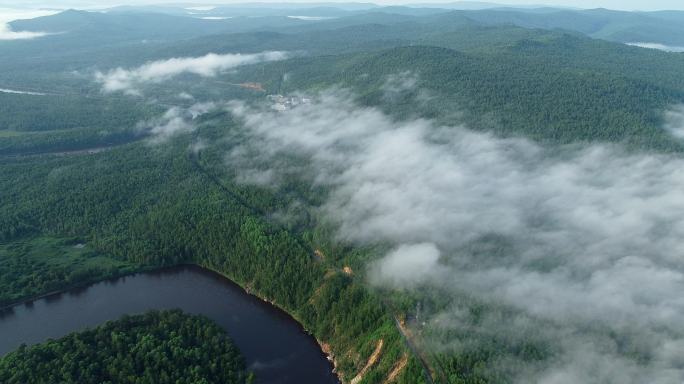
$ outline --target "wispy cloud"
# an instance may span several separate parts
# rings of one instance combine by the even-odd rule
[[[679,105],[672,108],[665,112],[665,129],[673,136],[679,139],[684,139],[684,105]]]
[[[7,24],[0,24],[0,40],[21,40],[32,39],[48,35],[47,33],[41,32],[20,31],[18,32],[12,31]]]
[[[301,20],[308,21],[318,21],[334,19],[337,17],[333,17],[313,16],[302,16],[295,15],[291,16],[287,16],[288,18]]]
[[[684,52],[684,47],[678,46],[671,46],[658,43],[649,43],[639,42],[627,43],[629,45],[643,48],[654,49],[669,52]]]
[[[196,128],[195,120],[202,115],[219,107],[217,103],[197,103],[188,108],[174,107],[170,108],[160,117],[138,124],[138,129],[147,133],[151,136],[149,142],[154,145],[161,144],[180,134],[193,132]]]
[[[282,60],[287,57],[287,53],[275,51],[252,54],[216,54],[212,53],[199,57],[172,58],[167,60],[153,61],[136,68],[130,69],[118,68],[105,73],[96,72],[96,80],[101,83],[105,92],[123,92],[131,94],[139,94],[141,86],[147,83],[160,83],[182,74],[193,74],[204,77],[213,77],[224,71],[243,65],[252,64],[261,62]]]
[[[483,301],[500,303],[522,312],[517,325],[504,318],[479,323],[492,334],[514,335],[519,329],[534,328],[560,350],[555,358],[531,373],[521,369],[511,371],[522,382],[559,383],[680,383],[684,374],[681,353],[684,343],[684,262],[680,256],[684,251],[684,160],[680,156],[626,153],[618,146],[600,145],[547,149],[525,139],[504,139],[458,127],[444,127],[427,120],[395,121],[378,109],[359,107],[345,93],[329,92],[317,96],[315,102],[280,112],[255,109],[240,103],[231,104],[232,113],[243,121],[253,140],[235,149],[231,155],[232,164],[243,166],[248,180],[277,180],[278,172],[289,172],[292,166],[279,162],[267,169],[259,168],[282,155],[303,157],[301,171],[331,191],[321,211],[338,226],[340,239],[365,244],[388,244],[393,250],[369,268],[369,277],[374,284],[407,289],[422,285],[448,291],[453,298],[464,293]],[[431,326],[463,327],[457,307],[432,314]],[[527,326],[539,318],[544,327]],[[254,178],[255,171],[270,177]],[[590,329],[605,329],[595,336]]]
[[[45,96],[46,94],[44,93],[28,91],[24,91],[14,90],[10,89],[0,88],[0,93],[17,94],[28,95],[41,96]]]
[[[4,8],[0,8],[0,40],[17,40],[32,39],[48,35],[49,34],[44,32],[24,31],[13,31],[10,27],[8,23],[15,20],[24,19],[29,19],[44,16],[48,16],[56,13],[59,11],[41,10],[29,10]]]

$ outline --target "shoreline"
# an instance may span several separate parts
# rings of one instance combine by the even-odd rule
[[[210,272],[224,279],[237,286],[247,294],[264,302],[272,306],[297,323],[301,331],[306,334],[314,340],[318,346],[323,356],[325,356],[332,367],[332,373],[340,384],[344,383],[338,373],[338,364],[332,351],[329,344],[320,340],[309,330],[304,326],[303,322],[294,315],[274,301],[260,295],[252,289],[237,282],[225,274],[210,267],[197,264],[181,264],[180,267],[184,266],[188,267],[199,268],[205,271]]]
[[[339,384],[344,383],[338,373],[338,364],[330,348],[330,345],[321,341],[311,332],[304,326],[303,322],[299,320],[296,316],[272,300],[267,299],[248,287],[242,285],[225,274],[207,266],[193,263],[183,263],[170,266],[141,268],[141,269],[128,273],[124,273],[98,280],[90,280],[68,286],[61,289],[21,299],[1,307],[0,308],[0,313],[10,311],[15,307],[23,305],[31,305],[33,302],[55,296],[67,294],[71,291],[82,289],[86,289],[96,284],[109,281],[113,281],[140,274],[152,274],[171,270],[175,269],[188,268],[198,269],[202,272],[211,274],[239,288],[246,294],[266,303],[296,323],[302,332],[312,339],[317,345],[321,353],[330,364],[332,373]]]
[[[29,305],[35,301],[67,293],[70,291],[87,288],[92,285],[111,280],[115,280],[140,273],[146,273],[161,269],[156,267],[150,267],[148,268],[143,268],[130,272],[122,273],[99,279],[95,279],[87,280],[69,285],[62,288],[39,294],[25,297],[13,300],[5,304],[0,305],[0,313],[10,310],[14,307],[22,305]],[[167,267],[161,267],[162,269]]]

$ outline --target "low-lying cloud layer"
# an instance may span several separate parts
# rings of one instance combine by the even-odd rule
[[[11,30],[7,24],[0,24],[0,40],[20,40],[31,39],[39,37],[46,36],[48,33],[38,32],[22,31],[16,32]]]
[[[665,112],[665,128],[670,134],[679,139],[684,139],[684,105],[678,105]]]
[[[25,91],[14,90],[10,89],[0,88],[0,93],[15,94],[27,95],[40,96],[46,96],[47,94],[39,92]]]
[[[314,181],[332,190],[323,210],[328,218],[339,225],[339,237],[353,242],[394,244],[394,249],[368,270],[373,283],[405,290],[424,284],[517,308],[527,317],[556,324],[545,331],[563,352],[531,377],[521,374],[520,381],[554,384],[577,383],[681,383],[684,376],[684,240],[684,159],[675,156],[625,153],[619,147],[604,145],[549,150],[524,139],[504,139],[458,127],[441,127],[423,119],[397,123],[377,109],[358,107],[344,94],[331,92],[320,95],[315,102],[281,112],[254,109],[235,102],[230,110],[243,120],[254,141],[231,153],[232,160],[257,152],[262,164],[281,153],[308,158]],[[267,169],[245,167],[246,180],[273,181],[284,166]],[[443,327],[460,326],[457,310],[434,315],[430,321]],[[516,332],[515,322],[505,319],[490,324],[492,332]],[[624,336],[624,346],[605,334],[612,332]],[[590,329],[607,330],[598,336],[587,335]],[[243,158],[243,164],[255,163],[254,159]]]
[[[23,31],[14,31],[9,27],[9,22],[21,19],[29,19],[38,17],[51,15],[56,13],[59,11],[39,10],[25,10],[4,8],[0,7],[0,41],[5,40],[21,40],[39,38],[48,34],[43,32]]]
[[[160,144],[166,142],[175,136],[180,134],[193,132],[197,127],[195,121],[198,117],[208,112],[217,108],[217,104],[209,102],[207,103],[196,103],[188,108],[174,107],[169,109],[160,117],[138,124],[138,129],[150,135],[149,143],[153,144]]]
[[[192,74],[204,77],[213,77],[224,71],[243,65],[253,64],[261,62],[282,60],[287,57],[287,53],[275,51],[252,54],[216,54],[212,53],[199,57],[172,58],[167,60],[153,61],[136,68],[130,69],[118,68],[105,73],[100,72],[96,73],[96,79],[102,86],[104,92],[123,92],[131,94],[139,94],[141,86],[147,83],[159,83],[183,74]]]
[[[643,48],[654,49],[663,51],[668,52],[674,52],[679,53],[684,52],[684,47],[676,46],[671,46],[658,43],[650,43],[636,42],[626,44],[629,45]]]

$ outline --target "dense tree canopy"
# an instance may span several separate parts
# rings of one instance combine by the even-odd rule
[[[245,185],[226,155],[243,140],[241,124],[221,109],[192,121],[194,129],[155,146],[148,140],[149,122],[169,108],[234,99],[263,102],[265,93],[239,87],[244,82],[260,82],[268,93],[314,92],[332,88],[350,90],[359,105],[378,107],[395,119],[429,118],[448,127],[463,125],[503,137],[523,137],[554,146],[590,142],[615,143],[651,151],[674,152],[684,149],[663,127],[664,110],[684,101],[684,57],[597,40],[570,33],[483,24],[453,13],[423,18],[379,13],[339,19],[320,25],[279,19],[277,28],[254,32],[251,20],[240,20],[239,29],[208,28],[229,34],[201,36],[206,28],[186,19],[189,35],[140,43],[155,16],[116,17],[108,33],[98,34],[90,19],[111,22],[107,16],[67,13],[52,26],[79,21],[74,31],[20,44],[0,42],[0,82],[45,96],[0,93],[0,306],[51,291],[148,268],[191,262],[218,271],[263,298],[287,310],[334,353],[341,377],[347,382],[362,370],[380,339],[384,341],[381,359],[369,369],[363,383],[379,383],[389,379],[396,367],[402,368],[394,379],[398,383],[426,382],[421,360],[426,361],[435,380],[462,384],[509,383],[511,379],[498,363],[513,360],[534,364],[554,357],[553,347],[533,337],[505,338],[478,330],[482,312],[506,317],[508,309],[460,297],[448,302],[434,298],[434,309],[454,305],[469,315],[473,331],[435,330],[419,335],[427,341],[431,338],[474,347],[420,354],[409,346],[397,323],[413,324],[418,299],[405,292],[379,292],[364,283],[365,266],[384,251],[383,244],[363,247],[340,240],[319,211],[329,191],[304,175],[294,174],[279,185]],[[205,320],[171,312],[131,317],[39,346],[24,348],[0,360],[0,383],[97,382],[124,383],[165,382],[241,382],[247,379],[237,353],[222,332]],[[213,77],[186,76],[145,88],[148,97],[102,93],[93,71],[138,66],[149,60],[221,52],[250,52],[273,49],[293,51],[291,60],[247,66]],[[388,77],[402,74],[415,79],[415,84],[388,98],[386,93]],[[308,159],[280,156],[279,165],[296,167]],[[172,17],[164,17],[163,28],[173,30]],[[132,23],[138,26],[130,34],[119,29]]]
[[[8,384],[39,383],[63,383],[84,384],[88,383],[129,384],[157,383],[236,384],[251,382],[252,376],[246,372],[244,362],[239,352],[221,328],[203,317],[186,315],[179,311],[151,312],[142,315],[126,316],[93,329],[71,334],[59,339],[28,347],[24,346],[0,359],[0,381]]]

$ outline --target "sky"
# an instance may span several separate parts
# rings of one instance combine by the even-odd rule
[[[545,0],[538,2],[534,2],[548,5],[563,6],[572,6],[582,8],[595,8],[599,7],[612,9],[631,10],[673,9],[684,10],[684,2],[680,0],[655,0],[651,1],[637,0]],[[518,0],[502,0],[495,3],[518,5],[530,4],[530,1]]]
[[[539,1],[531,0],[499,0],[497,1],[490,1],[498,4],[513,5],[543,4],[553,6],[566,6],[584,8],[605,8],[625,10],[661,10],[665,9],[684,10],[684,1],[678,0],[653,0],[649,1],[641,0],[543,0]],[[181,3],[205,5],[218,3],[225,4],[250,2],[243,0],[206,1],[200,0],[186,0],[180,1],[158,0],[59,0],[55,1],[35,0],[0,0],[0,7],[16,7],[35,6],[59,8],[78,7],[89,7],[98,6],[105,7],[113,5],[127,4],[134,5],[169,3]],[[371,2],[382,5],[399,4],[415,4],[428,3],[432,4],[446,2],[438,0],[382,0],[368,1],[362,0],[361,2]],[[314,0],[293,0],[288,2],[304,3],[309,2],[322,2]]]
[[[613,9],[632,10],[674,9],[684,10],[684,3],[680,0],[655,0],[651,1],[637,0],[546,0],[539,2],[534,2],[548,5],[563,6],[572,6],[582,8],[595,8],[600,7]],[[530,1],[511,0],[513,1],[495,1],[498,3],[504,4],[519,5],[530,4]]]

